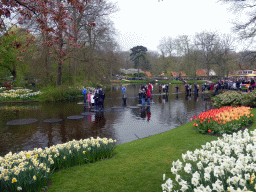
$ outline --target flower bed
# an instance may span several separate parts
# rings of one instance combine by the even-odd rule
[[[215,133],[221,135],[224,133],[233,133],[233,132],[243,128],[248,125],[252,123],[253,123],[253,115],[250,110],[252,108],[241,106],[243,107],[223,107],[219,109],[210,110],[202,113],[198,116],[194,116],[191,120],[195,119],[196,121],[193,125],[199,133],[207,133],[207,132],[212,134]]]
[[[1,191],[37,191],[44,185],[45,185],[51,173],[56,169],[60,169],[65,167],[69,167],[75,165],[80,165],[85,163],[94,162],[101,159],[107,158],[113,155],[113,151],[115,144],[116,140],[104,138],[103,139],[99,138],[95,139],[91,137],[91,139],[78,140],[74,140],[67,143],[61,144],[56,145],[49,148],[46,147],[44,150],[40,148],[36,148],[32,151],[23,151],[16,154],[9,153],[3,157],[0,157],[0,187]]]
[[[222,138],[202,146],[202,149],[197,149],[193,152],[189,151],[185,154],[182,154],[183,161],[178,160],[172,164],[171,172],[176,180],[167,179],[165,183],[161,185],[163,191],[170,191],[174,190],[181,191],[192,191],[199,192],[203,191],[207,192],[218,191],[216,192],[225,191],[229,191],[234,192],[241,191],[256,191],[255,168],[256,164],[256,160],[255,156],[256,152],[256,130],[251,131],[252,136],[250,136],[247,129],[244,132],[240,131],[231,135],[224,134]],[[163,176],[165,181],[165,173]]]
[[[28,89],[13,89],[9,90],[5,90],[1,93],[0,94],[0,101],[15,100],[19,99],[22,100],[28,100],[32,98],[36,98],[41,92],[40,91],[34,92],[32,90]]]

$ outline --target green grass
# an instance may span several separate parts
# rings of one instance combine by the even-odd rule
[[[166,132],[131,142],[116,146],[115,153],[117,154],[112,158],[107,160],[66,169],[55,173],[51,176],[52,184],[49,189],[48,192],[67,191],[75,191],[108,192],[112,191],[115,192],[131,192],[161,191],[161,185],[163,182],[162,175],[166,172],[166,178],[171,177],[170,170],[173,161],[182,158],[182,154],[189,150],[192,151],[199,148],[207,142],[218,139],[217,137],[206,135],[201,135],[194,130],[192,123],[188,123],[177,128]],[[250,129],[251,130],[255,129],[256,123],[254,123]],[[252,109],[252,113],[256,116],[256,109]]]

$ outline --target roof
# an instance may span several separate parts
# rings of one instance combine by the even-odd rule
[[[143,71],[141,72],[145,74],[149,77],[151,77],[151,73],[148,71]]]
[[[207,76],[207,69],[200,69],[196,71],[196,75],[199,76]],[[215,75],[216,75],[216,72],[213,70],[209,70],[209,73],[213,73],[214,74],[209,74],[210,76]]]
[[[183,72],[182,71],[180,72],[181,76],[188,76]]]
[[[199,76],[207,76],[207,75],[206,71],[208,71],[204,69],[200,69],[196,71],[196,75]]]
[[[176,72],[171,72],[171,75],[174,77],[178,77],[180,75]]]

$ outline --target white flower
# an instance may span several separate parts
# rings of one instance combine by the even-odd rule
[[[184,171],[187,173],[191,173],[191,169],[192,165],[190,163],[186,163],[185,168],[184,166]]]

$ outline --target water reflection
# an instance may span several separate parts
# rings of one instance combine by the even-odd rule
[[[139,103],[138,96],[139,85],[129,85],[126,92],[127,98],[124,103],[120,86],[113,86],[105,90],[106,97],[105,104],[105,111],[98,113],[85,113],[90,111],[87,107],[77,104],[79,101],[70,102],[15,104],[2,105],[0,108],[0,153],[1,157],[10,151],[15,152],[23,150],[29,150],[40,147],[42,148],[47,147],[61,143],[65,143],[74,139],[82,139],[90,137],[104,137],[116,139],[118,144],[127,142],[169,130],[187,122],[189,122],[189,118],[202,112],[212,108],[210,101],[202,95],[189,95],[185,94],[184,86],[179,86],[178,93],[175,86],[170,85],[169,94],[164,93],[159,94],[158,86],[154,85],[153,96],[153,103],[149,106],[138,106]],[[8,126],[5,124],[13,119],[35,118],[39,120],[37,123],[19,126]],[[64,120],[56,123],[43,123],[44,119],[60,118]],[[81,115],[81,112],[85,114],[82,119],[74,120],[67,119],[68,116]]]

